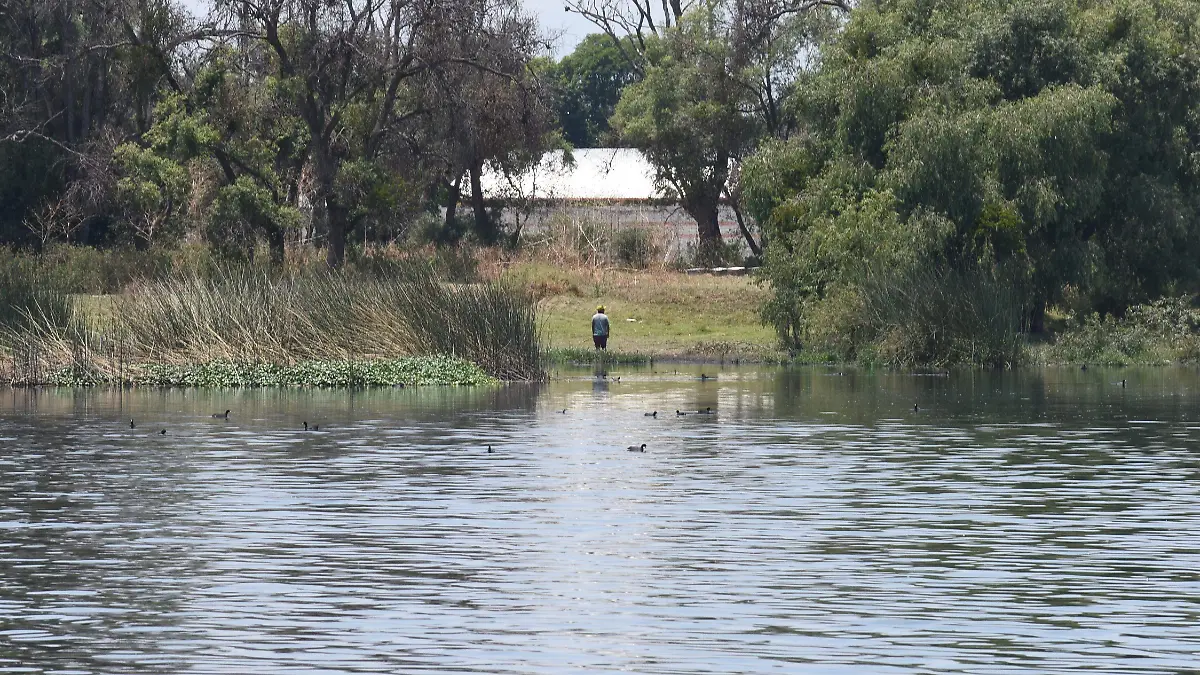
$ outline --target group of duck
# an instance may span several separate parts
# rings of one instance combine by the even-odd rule
[[[211,414],[211,418],[229,421],[231,410],[227,409],[222,413],[215,413]],[[302,421],[304,431],[320,431],[320,425],[311,425],[306,421]],[[134,418],[129,419],[129,428],[134,430],[137,426]],[[163,428],[157,433],[160,435],[167,435],[167,428]]]
[[[675,416],[680,417],[691,415],[715,415],[716,413],[711,407],[707,407],[701,410],[691,411],[682,411],[678,409],[675,410]],[[648,444],[642,443],[643,444],[628,446],[626,449],[631,452],[644,452]],[[657,418],[660,413],[656,410],[651,412],[643,413],[645,417]],[[555,411],[559,414],[567,415],[568,409],[564,408]],[[495,452],[489,444],[487,451],[490,453]],[[670,413],[664,413],[665,416]]]

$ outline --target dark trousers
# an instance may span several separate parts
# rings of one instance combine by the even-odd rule
[[[594,344],[596,349],[606,349],[608,337],[607,335],[599,336],[601,335],[593,335]]]

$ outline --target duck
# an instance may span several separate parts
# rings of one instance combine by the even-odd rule
[[[135,422],[133,418],[131,418],[129,422],[129,426],[132,430],[132,428],[136,428]]]
[[[681,411],[677,409],[675,412],[677,416],[684,416],[690,414]]]
[[[166,435],[167,431],[165,428],[163,429],[161,429],[159,433],[161,435]]]
[[[657,418],[657,411],[653,411],[653,412],[644,413],[644,416]]]
[[[487,447],[487,453],[489,453],[489,454],[494,452],[492,447],[493,446],[489,445]]]
[[[913,407],[913,411],[915,412],[919,412],[920,410],[919,406],[918,404],[914,404]]]
[[[645,448],[647,447],[647,444],[643,443],[640,446],[636,445],[628,446],[626,451],[635,452],[645,452]]]
[[[216,419],[223,419],[228,420],[231,411],[227,409],[224,413],[214,413],[210,416]]]
[[[564,408],[564,409],[557,411],[560,414],[566,414],[568,409]]]
[[[703,381],[711,379],[716,379],[716,376],[710,376],[704,373],[701,373],[699,378],[702,382]]]
[[[711,410],[711,407],[706,407],[706,408],[702,410],[698,410],[696,414],[703,414],[710,415],[715,413]]]

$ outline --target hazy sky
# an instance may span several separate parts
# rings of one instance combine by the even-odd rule
[[[577,14],[564,12],[565,3],[561,0],[522,0],[525,7],[537,16],[547,34],[557,36],[554,53],[555,57],[561,57],[571,52],[578,43],[588,34],[596,31],[592,24]],[[200,16],[207,11],[209,4],[208,0],[182,0],[183,4]]]

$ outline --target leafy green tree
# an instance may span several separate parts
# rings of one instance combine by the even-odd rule
[[[627,56],[633,46],[620,49],[606,34],[590,34],[568,55],[547,70],[554,87],[559,121],[564,137],[575,148],[603,147],[612,145],[609,120],[614,113],[623,88],[637,80],[639,74]]]
[[[727,45],[714,29],[712,17],[699,13],[685,16],[677,28],[649,42],[644,79],[625,88],[612,122],[622,141],[639,149],[654,166],[659,183],[677,194],[684,209],[697,223],[702,254],[713,254],[721,239],[718,212],[734,159],[740,156],[756,133],[755,120],[742,112],[743,91],[725,69],[728,56]]]
[[[736,211],[743,235],[754,254],[762,252],[740,214],[741,189],[735,175],[741,160],[765,138],[788,136],[794,128],[794,116],[781,104],[808,62],[809,46],[836,27],[839,15],[849,10],[849,4],[838,0],[750,0],[735,2],[716,1],[689,6],[665,2],[660,13],[652,5],[622,0],[570,0],[567,6],[595,23],[618,52],[631,64],[639,80],[625,88],[611,123],[621,143],[640,149],[655,167],[660,184],[679,195],[683,208],[696,220],[702,255],[713,255],[721,243],[717,219],[717,205],[727,199]]]
[[[1191,2],[1019,0],[861,2],[843,29],[818,52],[813,73],[802,75],[786,105],[797,117],[797,133],[767,145],[748,162],[742,176],[745,201],[771,238],[766,267],[778,295],[767,313],[783,331],[822,311],[821,304],[849,289],[865,289],[862,279],[874,272],[904,264],[913,269],[941,269],[967,279],[980,267],[996,271],[1025,295],[1030,328],[1039,329],[1046,305],[1059,301],[1067,290],[1088,296],[1097,308],[1113,311],[1161,294],[1197,288],[1200,281],[1200,194],[1197,190],[1200,123],[1200,51],[1196,31],[1200,8]],[[883,242],[896,240],[888,232],[911,231],[902,257],[854,247],[863,224],[845,218],[869,205]],[[880,194],[890,195],[890,206],[880,211]]]

